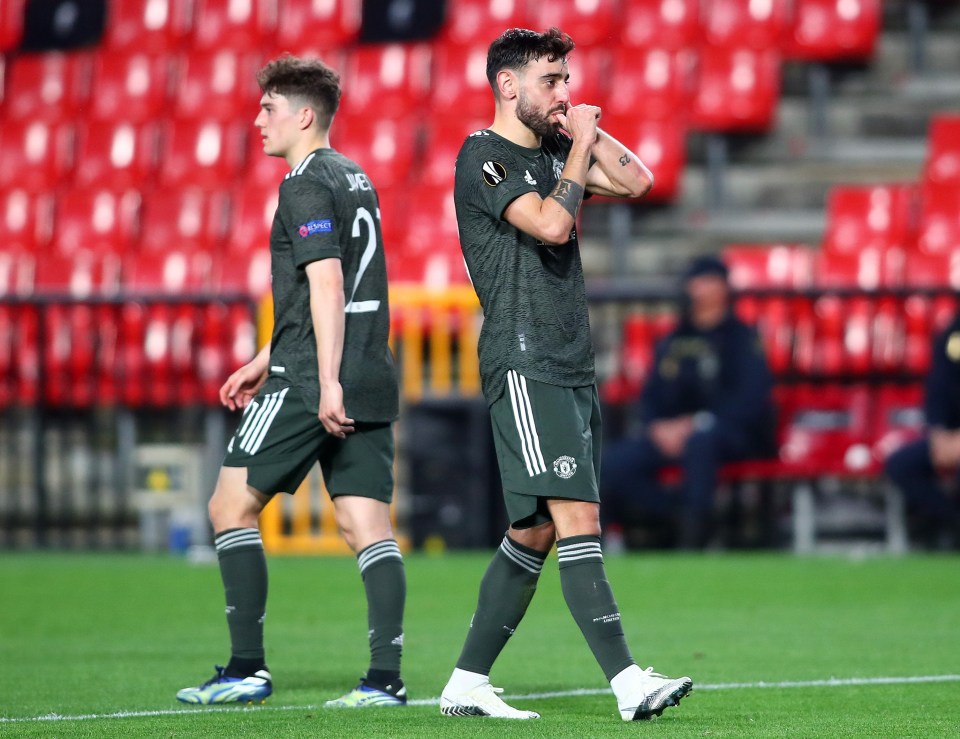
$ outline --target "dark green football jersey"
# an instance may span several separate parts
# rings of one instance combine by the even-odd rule
[[[291,170],[280,185],[279,202],[270,237],[274,323],[267,390],[286,384],[295,384],[312,410],[318,412],[320,395],[317,349],[310,309],[309,284],[304,267],[312,261],[338,257],[343,271],[345,296],[345,332],[340,374],[346,416],[358,421],[385,422],[394,420],[398,412],[398,385],[393,358],[388,345],[389,321],[388,289],[377,192],[359,166],[333,149],[317,149]]]
[[[523,148],[486,129],[468,136],[460,151],[456,162],[455,203],[461,246],[469,273],[483,309],[484,321],[479,342],[479,354],[483,393],[490,404],[502,394],[506,372],[512,369],[529,378],[558,386],[575,387],[589,385],[595,382],[594,360],[581,259],[575,227],[567,243],[560,246],[546,245],[503,220],[503,211],[517,197],[532,191],[546,198],[557,184],[571,146],[570,138],[560,134],[543,138],[539,149]]]

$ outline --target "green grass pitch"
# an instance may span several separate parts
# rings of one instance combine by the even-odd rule
[[[671,675],[690,674],[698,687],[681,705],[649,723],[621,723],[611,694],[562,601],[555,559],[549,559],[530,610],[491,676],[519,706],[538,709],[544,718],[533,722],[441,717],[435,702],[457,656],[473,608],[477,586],[490,554],[407,555],[408,589],[404,673],[414,706],[351,712],[323,709],[322,703],[352,687],[366,666],[366,622],[357,564],[350,558],[272,558],[266,640],[276,691],[264,707],[189,707],[174,700],[175,690],[211,676],[213,664],[227,659],[228,645],[218,569],[171,557],[107,554],[7,554],[0,557],[0,736],[89,737],[619,737],[955,737],[960,729],[960,557],[915,556],[901,559],[796,558],[785,554],[668,555],[640,553],[607,558],[607,568],[636,660]],[[933,678],[884,684],[878,678]]]

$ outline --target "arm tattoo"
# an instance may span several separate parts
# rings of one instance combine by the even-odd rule
[[[619,159],[621,166],[626,166],[631,160],[631,159],[628,154],[624,153]]]
[[[584,195],[584,187],[574,181],[564,178],[559,181],[554,189],[548,197],[555,199],[571,216],[575,220]]]

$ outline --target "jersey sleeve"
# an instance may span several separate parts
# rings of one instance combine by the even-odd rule
[[[518,197],[529,192],[536,192],[536,186],[525,179],[526,168],[511,152],[491,141],[473,141],[469,140],[457,162],[457,181],[463,192],[472,194],[471,201],[498,220],[502,219],[503,213],[507,206]]]
[[[284,182],[281,188],[279,205],[293,250],[295,264],[301,268],[311,262],[329,258],[341,258],[341,252],[338,231],[346,226],[337,222],[332,194],[327,187],[306,176],[297,176]]]

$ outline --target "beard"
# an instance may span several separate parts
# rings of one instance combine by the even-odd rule
[[[516,113],[517,119],[536,134],[542,137],[549,136],[556,133],[560,130],[560,123],[551,116],[558,110],[555,110],[546,116],[530,103],[527,97],[521,92],[518,98]]]

